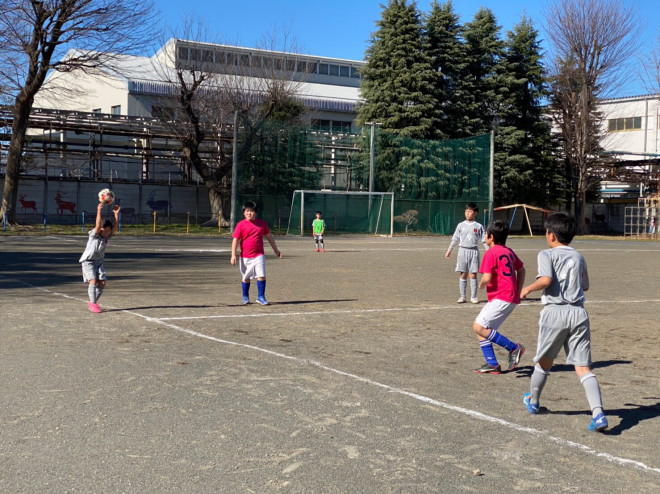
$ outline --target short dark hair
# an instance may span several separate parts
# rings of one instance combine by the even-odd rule
[[[573,239],[577,232],[577,223],[574,217],[567,213],[561,212],[559,213],[554,213],[547,217],[544,224],[547,231],[553,233],[561,244],[568,245]]]
[[[466,210],[468,209],[473,211],[477,213],[479,212],[479,207],[476,203],[472,202],[470,202],[466,204],[465,208]]]
[[[317,210],[315,214],[321,214],[322,216],[322,212],[318,210]]]
[[[103,223],[102,228],[113,228],[114,226],[114,225],[113,221],[109,219],[105,219]]]
[[[256,212],[258,211],[257,206],[257,204],[253,201],[248,201],[243,204],[243,209],[242,207],[243,212],[248,209],[253,211]]]
[[[494,220],[487,225],[486,230],[486,234],[493,237],[493,240],[496,245],[506,245],[506,241],[508,237],[509,231],[509,225],[505,221],[499,220]]]

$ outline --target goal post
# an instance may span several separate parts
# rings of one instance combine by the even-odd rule
[[[287,235],[304,235],[311,230],[316,211],[321,211],[326,224],[326,232],[350,233],[393,236],[394,224],[394,192],[362,192],[340,191],[310,190],[295,190],[293,193],[287,230]]]

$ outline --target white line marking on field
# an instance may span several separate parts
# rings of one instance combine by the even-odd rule
[[[413,307],[368,309],[313,311],[287,312],[269,312],[242,314],[232,314],[197,316],[188,316],[162,317],[157,319],[163,321],[192,320],[211,319],[228,319],[249,318],[272,317],[301,316],[319,315],[377,313],[400,312],[415,312],[445,310],[464,310],[473,306],[470,305],[464,305],[455,304],[447,306]],[[587,305],[618,304],[629,304],[660,303],[660,299],[651,299],[647,300],[617,300],[587,301]],[[522,307],[542,307],[540,302],[524,302],[519,305]]]
[[[111,308],[169,328],[175,331],[219,343],[252,350],[304,365],[311,365],[323,370],[366,384],[431,405],[449,410],[480,420],[495,423],[523,433],[527,433],[536,436],[542,436],[561,446],[575,448],[587,454],[624,466],[631,466],[646,471],[660,474],[660,468],[651,467],[642,462],[609,454],[580,443],[549,435],[547,431],[524,426],[469,409],[448,404],[432,398],[414,393],[354,374],[336,369],[314,360],[295,357],[257,346],[218,338],[172,324],[165,321],[128,310],[111,307]],[[43,288],[18,280],[12,280],[34,289],[57,296],[79,301],[82,299]],[[9,279],[1,275],[0,278]]]

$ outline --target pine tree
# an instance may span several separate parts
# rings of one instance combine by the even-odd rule
[[[503,46],[502,42],[499,38],[500,27],[496,25],[496,20],[492,11],[486,8],[480,8],[470,23],[465,24],[463,34],[465,51],[464,56],[465,65],[456,87],[455,98],[461,102],[462,113],[457,116],[457,136],[464,137],[483,134],[491,131],[499,107],[497,65],[501,59]]]
[[[366,63],[361,70],[362,77],[361,94],[365,101],[358,110],[358,123],[379,122],[384,131],[400,136],[421,139],[433,138],[437,124],[434,118],[434,107],[433,90],[434,76],[429,57],[424,49],[423,27],[415,2],[410,3],[406,0],[391,0],[382,12],[382,18],[377,22],[378,30],[371,35],[370,45],[366,52]]]
[[[507,35],[502,58],[498,66],[499,80],[499,108],[495,138],[495,196],[497,204],[526,203],[544,206],[561,196],[561,181],[554,156],[549,122],[543,116],[542,103],[549,95],[542,59],[540,41],[530,19],[524,18]]]
[[[438,138],[454,138],[458,136],[456,125],[457,117],[463,113],[462,103],[457,96],[457,87],[461,76],[466,67],[464,48],[461,39],[462,27],[459,23],[459,17],[455,13],[451,0],[441,4],[434,0],[431,5],[431,10],[426,21],[427,49],[436,78],[434,97],[436,101],[436,117],[439,121]]]

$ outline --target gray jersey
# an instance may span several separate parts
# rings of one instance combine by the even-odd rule
[[[89,233],[88,243],[82,255],[79,260],[80,263],[87,261],[95,261],[104,259],[106,245],[110,237],[105,238],[100,235],[96,235],[93,228]]]
[[[452,237],[448,250],[452,250],[457,243],[461,248],[473,249],[478,249],[479,242],[485,242],[484,233],[484,229],[482,225],[475,221],[468,222],[470,221],[465,220],[457,225],[457,227]]]
[[[571,247],[567,246],[560,246],[542,251],[538,254],[538,277],[551,277],[552,284],[543,291],[542,300],[543,305],[571,305],[582,306],[585,300],[584,291],[589,289],[589,281],[586,263],[581,254]]]

